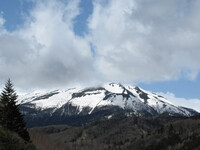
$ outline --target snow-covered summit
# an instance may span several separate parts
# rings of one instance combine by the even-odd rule
[[[194,110],[181,107],[173,104],[168,100],[163,97],[153,93],[144,90],[136,86],[124,85],[116,83],[106,83],[99,87],[91,87],[82,89],[78,88],[73,88],[65,90],[57,90],[39,93],[37,92],[27,94],[18,98],[18,102],[22,107],[24,111],[29,109],[27,108],[36,110],[41,111],[39,112],[49,110],[49,113],[62,112],[62,114],[78,115],[83,114],[91,114],[99,110],[106,109],[112,109],[112,107],[118,108],[127,112],[127,114],[136,115],[146,114],[151,115],[159,115],[163,114],[174,115],[187,116],[191,116],[196,113]],[[71,111],[69,107],[73,108],[73,112],[68,112]],[[30,113],[29,111],[24,113]]]

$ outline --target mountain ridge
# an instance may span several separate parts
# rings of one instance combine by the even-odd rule
[[[76,120],[73,122],[80,122],[79,125],[103,119],[107,119],[118,116],[157,116],[161,115],[178,116],[182,116],[189,117],[199,113],[194,110],[189,108],[186,108],[172,104],[170,101],[159,95],[147,91],[142,89],[137,86],[124,85],[116,83],[107,83],[103,85],[95,87],[79,88],[73,88],[65,90],[56,90],[45,93],[32,93],[18,98],[18,102],[20,105],[21,111],[25,114],[25,118],[28,123],[39,120],[40,124],[33,124],[36,125],[41,125],[60,124],[58,123],[73,125],[72,120]]]

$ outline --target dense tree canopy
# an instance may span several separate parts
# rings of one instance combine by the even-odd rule
[[[1,94],[0,97],[1,106],[0,111],[0,123],[3,128],[13,131],[19,134],[24,140],[29,141],[30,139],[29,135],[26,128],[26,124],[22,115],[19,109],[19,105],[16,104],[17,96],[17,95],[13,87],[13,85],[10,79],[9,78],[5,85],[4,89]]]

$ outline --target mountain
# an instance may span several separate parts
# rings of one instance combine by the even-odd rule
[[[190,117],[198,113],[194,110],[175,105],[168,100],[163,97],[153,93],[144,90],[136,86],[123,85],[115,83],[109,83],[102,86],[86,88],[82,89],[80,88],[73,88],[65,90],[59,90],[44,92],[39,93],[35,92],[18,97],[18,104],[20,104],[20,108],[25,116],[25,120],[27,121],[28,127],[38,126],[42,126],[56,124],[65,124],[79,126],[92,122],[100,120],[108,119],[116,117],[129,116],[181,116]]]

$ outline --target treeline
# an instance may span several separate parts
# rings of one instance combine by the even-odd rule
[[[180,118],[174,117],[152,118],[121,118],[98,122],[88,126],[84,127],[55,126],[51,126],[35,128],[30,129],[29,131],[31,138],[36,146],[42,150],[48,149],[49,150],[115,150],[191,150],[200,149],[200,117],[198,116],[194,118]]]
[[[31,143],[29,134],[26,128],[26,124],[24,120],[23,116],[20,112],[19,107],[20,106],[16,104],[17,96],[10,79],[9,79],[5,85],[4,89],[0,95],[0,150],[36,150],[35,146]]]

